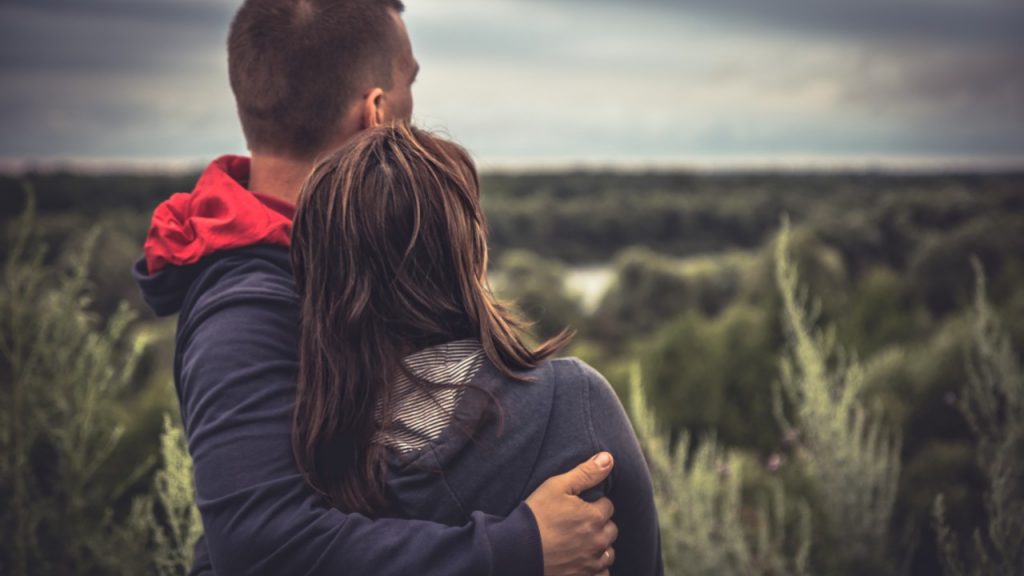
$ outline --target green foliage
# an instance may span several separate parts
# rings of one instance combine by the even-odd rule
[[[130,544],[139,535],[148,535],[147,572],[161,576],[179,576],[188,572],[192,564],[194,547],[203,530],[200,515],[195,503],[195,496],[192,477],[192,462],[187,450],[182,429],[173,423],[170,416],[164,415],[161,439],[162,466],[154,476],[152,494],[144,494],[133,501],[131,511],[123,526],[115,531],[115,539]]]
[[[106,505],[119,497],[127,485],[114,486],[96,481],[123,434],[123,428],[114,416],[113,402],[129,381],[139,352],[125,337],[133,315],[122,306],[102,330],[87,309],[90,301],[86,276],[89,254],[96,234],[88,236],[81,251],[69,260],[70,268],[53,282],[48,271],[40,265],[44,250],[31,242],[31,204],[29,214],[18,225],[14,247],[5,265],[0,304],[3,322],[0,344],[8,375],[3,405],[4,451],[11,464],[2,477],[11,483],[10,519],[2,525],[13,544],[9,564],[13,574],[67,572],[71,567],[82,573],[93,573],[105,565],[103,532],[96,530],[96,520],[107,514]]]
[[[911,533],[920,545],[915,553],[917,574],[934,574],[940,570],[931,526],[934,498],[945,492],[947,507],[953,521],[959,526],[975,524],[984,514],[981,498],[981,475],[975,463],[975,444],[966,422],[954,405],[967,374],[962,353],[970,339],[968,318],[958,315],[933,326],[926,336],[888,347],[866,360],[864,366],[864,397],[879,407],[886,420],[901,431],[903,440],[902,469],[894,521],[903,534]],[[899,317],[900,310],[891,313]]]
[[[750,266],[750,257],[743,254],[732,254],[714,259],[708,258],[674,259],[656,253],[646,248],[634,247],[620,253],[615,261],[616,280],[602,300],[592,319],[592,328],[598,338],[614,343],[632,335],[651,333],[682,314],[692,311],[711,317],[721,313],[738,295],[744,270]]]
[[[1018,288],[1024,279],[1024,270],[1003,255],[1024,253],[1024,216],[1020,213],[997,214],[972,219],[957,227],[924,235],[908,266],[908,275],[920,301],[924,303],[936,314],[945,314],[970,304],[972,284],[969,263],[972,257],[980,259],[988,271],[997,275],[997,282],[992,286],[995,298],[1000,302]]]
[[[14,227],[14,240],[5,262],[0,290],[0,345],[2,384],[0,388],[0,454],[0,493],[5,501],[0,510],[0,541],[7,543],[0,551],[0,572],[7,574],[139,574],[148,572],[146,558],[154,550],[146,544],[156,526],[122,521],[115,507],[151,469],[151,462],[135,463],[113,475],[107,470],[126,433],[119,404],[132,379],[143,346],[132,338],[133,313],[122,304],[104,324],[91,310],[91,287],[87,277],[91,255],[98,232],[91,232],[66,260],[66,270],[43,265],[45,250],[33,237],[33,205],[30,194],[27,212]],[[182,480],[177,471],[161,486],[168,491]],[[174,526],[175,510],[162,519]],[[168,549],[180,546],[181,540],[166,542]],[[177,470],[182,469],[180,460],[173,463]]]
[[[616,281],[602,300],[593,320],[593,325],[599,337],[605,340],[614,341],[620,340],[628,335],[649,333],[685,310],[689,300],[687,284],[680,272],[680,263],[643,248],[634,248],[621,253],[616,260]]]
[[[988,297],[1018,358],[1024,341],[1024,174],[984,175],[590,173],[483,175],[483,195],[495,258],[495,286],[521,303],[544,336],[568,323],[581,330],[570,352],[584,357],[604,372],[629,405],[630,367],[640,362],[664,448],[660,505],[672,514],[665,525],[667,546],[677,546],[669,569],[686,574],[686,569],[794,573],[805,510],[816,530],[805,567],[815,574],[881,573],[898,569],[885,551],[866,566],[849,557],[862,540],[863,526],[834,521],[836,500],[864,493],[837,487],[878,478],[869,466],[840,482],[810,458],[809,434],[790,386],[781,391],[781,413],[793,429],[780,430],[771,395],[778,377],[785,303],[775,285],[778,213],[794,217],[788,249],[808,290],[820,303],[820,315],[807,312],[807,299],[797,297],[825,376],[863,371],[857,402],[865,414],[863,439],[882,416],[901,435],[900,485],[885,538],[891,549],[908,549],[904,534],[919,539],[910,573],[931,576],[940,571],[931,527],[936,496],[941,493],[948,529],[967,573],[984,571],[977,548],[999,563],[990,531],[990,507],[1010,519],[1013,481],[1001,482],[1001,492],[988,489],[992,475],[993,455],[957,407],[970,376],[962,351],[971,346],[971,370],[981,376],[994,364],[977,353],[975,318],[961,311],[973,298],[969,255],[978,254],[989,274]],[[183,475],[164,499],[154,483],[156,470],[184,468],[183,460],[159,455],[162,415],[176,407],[171,374],[174,321],[156,321],[145,312],[127,272],[144,238],[150,210],[159,201],[194,184],[194,176],[84,176],[30,174],[40,213],[28,228],[14,220],[23,207],[22,178],[0,177],[0,220],[11,237],[0,243],[3,279],[0,337],[18,353],[0,357],[0,573],[15,573],[15,549],[46,557],[28,570],[41,573],[63,570],[71,553],[88,557],[76,573],[147,574],[186,561],[193,517],[182,505],[186,491]],[[116,386],[99,377],[86,451],[102,457],[105,439],[114,447],[91,474],[57,444],[75,436],[49,430],[73,426],[68,407],[80,405],[90,384],[71,384],[72,373],[93,362],[80,341],[89,330],[114,349],[104,364],[119,373],[133,351],[143,351],[130,378]],[[580,305],[571,291],[581,265],[615,282],[598,309]],[[63,522],[70,505],[68,471],[78,470],[81,514]],[[18,362],[50,380],[16,385],[12,366]],[[76,273],[81,297],[54,296]],[[741,561],[769,557],[777,549],[789,568],[767,570],[768,560]],[[807,376],[792,347],[786,352],[792,376]],[[713,521],[707,533],[703,522],[676,509],[676,500]],[[817,415],[843,422],[839,400]],[[58,337],[51,327],[60,322],[85,324]],[[778,545],[756,543],[762,521]],[[79,273],[86,244],[98,255]],[[844,361],[843,349],[860,351],[864,362]],[[723,544],[725,535],[742,533],[746,544]],[[991,414],[975,411],[980,428],[989,429]],[[143,315],[138,321],[121,308],[125,300]],[[836,326],[834,333],[809,328],[815,324]],[[504,271],[516,280],[499,287]],[[93,534],[82,534],[81,515]],[[737,502],[735,509],[708,503]],[[96,542],[84,549],[78,537]],[[681,551],[697,560],[689,567]]]
[[[113,210],[126,209],[140,215],[143,227],[154,207],[173,193],[191,189],[195,182],[197,174],[162,175],[158,174],[122,174],[100,175],[88,177],[68,172],[28,173],[20,176],[0,175],[0,220],[5,222],[16,219],[26,208],[25,196],[22,191],[26,181],[33,187],[40,214],[62,212],[95,217]]]
[[[512,250],[504,253],[498,260],[491,274],[491,279],[500,295],[514,302],[527,318],[534,322],[533,330],[539,338],[550,338],[567,328],[577,328],[582,324],[583,315],[578,298],[574,298],[568,291],[565,283],[566,271],[564,265],[524,250]]]
[[[718,438],[728,446],[750,448],[766,454],[779,445],[780,437],[772,410],[771,382],[777,378],[777,318],[765,308],[739,304],[729,308],[717,318],[707,318],[695,312],[686,313],[663,328],[639,354],[645,368],[649,390],[658,398],[657,415],[674,434],[684,430],[699,434],[714,431]]]
[[[987,527],[974,529],[972,554],[966,559],[961,557],[956,536],[947,523],[944,497],[936,498],[934,510],[937,531],[947,574],[956,576],[971,574],[1001,576],[1019,575],[1024,567],[1024,432],[1024,374],[1010,342],[1002,331],[986,297],[985,280],[980,262],[976,258],[973,262],[976,277],[974,334],[969,361],[969,378],[961,396],[959,406],[977,438],[977,457],[986,479],[984,499],[988,520]]]
[[[842,312],[836,319],[838,337],[847,345],[856,349],[866,357],[881,351],[892,345],[917,339],[923,334],[928,323],[928,312],[910,296],[905,283],[895,271],[887,267],[871,266],[863,274],[849,298],[844,303]]]
[[[570,261],[606,260],[625,246],[637,243],[670,253],[689,254],[708,251],[718,244],[737,244],[748,247],[757,245],[772,226],[772,221],[779,210],[777,197],[771,191],[749,186],[737,191],[728,179],[680,174],[632,174],[591,174],[488,176],[482,180],[483,198],[489,221],[491,241],[497,249],[524,248]]]
[[[819,302],[832,308],[841,303],[849,290],[849,277],[842,257],[838,250],[826,243],[809,227],[786,228],[787,260],[793,262],[793,269],[799,269],[801,281],[819,297]],[[777,285],[778,265],[778,243],[772,255]]]
[[[781,382],[775,405],[780,424],[787,432],[800,438],[797,455],[807,474],[816,484],[819,505],[825,519],[828,537],[843,544],[835,548],[837,565],[843,570],[855,569],[881,572],[891,563],[886,562],[889,530],[900,474],[900,439],[898,434],[889,432],[864,406],[860,393],[864,382],[862,369],[857,361],[836,347],[834,333],[815,329],[816,312],[808,309],[806,296],[800,296],[798,275],[788,253],[789,227],[787,222],[781,230],[776,249],[776,277],[782,300],[788,346],[781,367]],[[789,402],[791,417],[787,416],[784,401]]]
[[[667,436],[660,432],[654,415],[647,406],[639,366],[634,366],[631,377],[630,394],[631,419],[642,444],[650,467],[661,528],[663,556],[667,574],[682,576],[705,576],[728,574],[758,575],[807,574],[811,542],[810,510],[803,503],[798,506],[795,522],[790,518],[783,489],[777,482],[771,487],[770,498],[753,506],[744,506],[742,492],[745,471],[749,463],[722,448],[712,436],[693,444],[687,434],[673,447]]]

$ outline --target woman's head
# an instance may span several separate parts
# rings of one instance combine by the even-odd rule
[[[293,261],[299,289],[308,304],[319,306],[319,313],[338,311],[338,321],[348,328],[386,328],[388,335],[416,346],[472,335],[465,309],[482,292],[487,255],[484,219],[479,206],[477,177],[471,160],[461,147],[402,123],[365,132],[317,165],[303,189],[295,221]]]
[[[365,131],[318,164],[304,185],[295,218],[291,257],[302,308],[299,381],[293,433],[295,456],[311,484],[344,509],[369,513],[382,509],[381,448],[369,443],[378,426],[374,411],[379,401],[388,412],[391,384],[400,370],[402,357],[420,348],[468,337],[478,338],[491,362],[509,377],[530,368],[565,344],[570,336],[565,333],[533,350],[522,342],[520,323],[494,298],[487,283],[486,221],[480,206],[478,176],[469,154],[457,144],[402,123]]]

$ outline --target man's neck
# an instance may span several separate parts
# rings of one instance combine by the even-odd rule
[[[309,174],[313,167],[313,162],[299,160],[277,156],[258,154],[253,154],[251,164],[248,190],[275,197],[293,204],[297,202],[303,182]]]

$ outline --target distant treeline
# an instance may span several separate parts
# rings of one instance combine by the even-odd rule
[[[39,214],[73,211],[85,215],[93,216],[120,209],[133,211],[148,212],[172,193],[191,190],[197,179],[198,172],[179,175],[84,175],[57,172],[41,174],[30,173],[20,176],[0,175],[0,220],[7,221],[20,215],[25,207],[26,197],[24,192],[26,183],[32,186],[36,195],[36,209]]]
[[[877,222],[884,241],[900,242],[898,232],[908,225],[925,228],[948,229],[983,212],[1002,213],[1024,212],[1024,173],[943,175],[748,173],[703,174],[680,172],[629,173],[601,172],[489,174],[482,177],[482,198],[489,219],[492,248],[497,252],[512,248],[528,249],[569,262],[607,261],[626,246],[639,245],[682,256],[727,248],[758,246],[777,229],[780,215],[787,213],[794,222],[844,220],[849,227],[849,213],[865,213],[863,220]],[[147,214],[171,193],[191,190],[198,173],[169,176],[123,175],[91,176],[55,173],[0,177],[0,221],[7,222],[24,209],[26,182],[35,190],[39,214],[73,213],[89,219],[115,211]]]
[[[862,174],[727,174],[715,175],[582,173],[561,175],[491,176],[484,180],[483,200],[490,220],[492,245],[496,248],[526,248],[571,262],[607,260],[627,245],[643,245],[660,252],[683,256],[729,248],[758,246],[778,229],[781,214],[788,214],[794,222],[846,220],[850,212],[864,213],[864,221],[879,222],[880,234],[896,236],[905,225],[946,229],[983,212],[1024,212],[1024,174],[925,176]]]

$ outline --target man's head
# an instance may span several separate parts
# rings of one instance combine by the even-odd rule
[[[308,161],[335,147],[357,131],[395,119],[408,120],[412,112],[411,86],[418,69],[401,15],[404,6],[400,0],[246,0],[232,22],[228,45],[229,73],[243,130],[252,154],[266,154]]]

